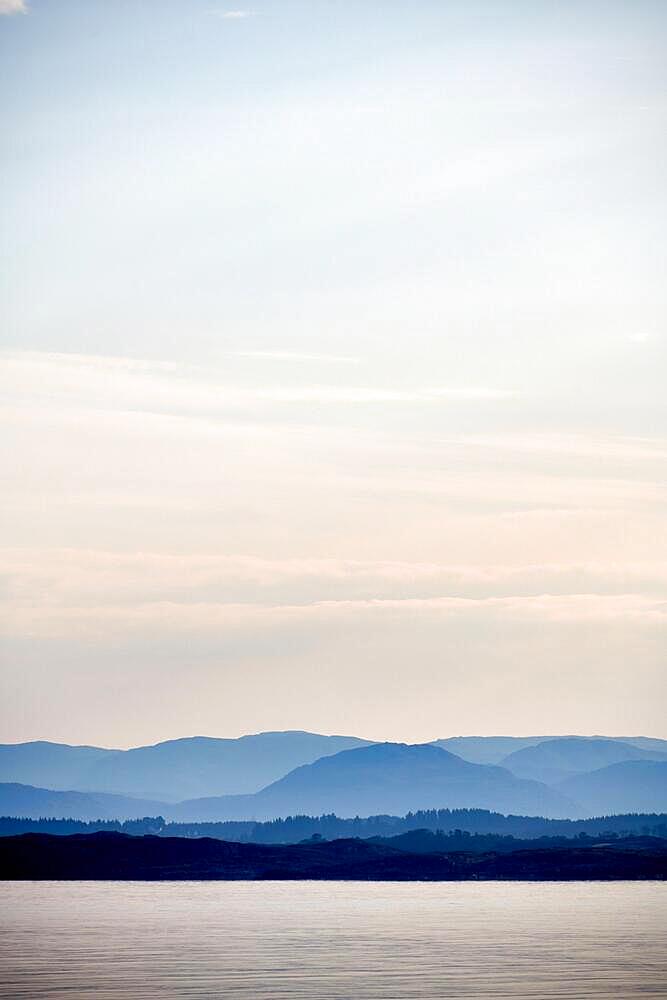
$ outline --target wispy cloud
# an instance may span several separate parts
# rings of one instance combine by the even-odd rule
[[[652,334],[646,331],[639,331],[634,333],[630,337],[630,342],[637,344],[644,344],[648,343],[653,339]]]
[[[0,0],[0,16],[4,15],[8,16],[16,14],[25,14],[29,11],[25,0]]]
[[[237,351],[233,356],[249,359],[290,362],[291,361],[302,362],[359,364],[360,358],[352,356],[317,353],[291,352],[285,351]]]
[[[317,601],[305,604],[261,604],[241,602],[208,602],[186,603],[166,600],[132,604],[73,605],[64,607],[11,603],[8,616],[1,626],[3,635],[14,636],[29,635],[33,637],[102,638],[120,632],[126,636],[157,629],[171,633],[186,632],[221,631],[297,628],[313,625],[334,627],[359,625],[368,622],[382,623],[408,621],[412,629],[416,617],[432,624],[449,621],[461,624],[525,623],[594,622],[664,627],[667,623],[667,603],[659,598],[633,594],[604,595],[594,594],[568,594],[474,599],[454,597]]]
[[[424,601],[459,599],[473,600],[608,596],[642,597],[667,600],[667,562],[509,565],[458,565],[412,562],[323,558],[263,558],[252,555],[216,553],[129,552],[102,550],[8,548],[0,551],[6,599],[20,606],[49,608],[88,607],[105,603],[128,607],[147,603],[168,602],[181,605],[208,603],[292,604],[307,605],[329,601],[360,602],[397,600]]]
[[[246,19],[255,15],[256,12],[251,10],[237,9],[233,10],[228,10],[221,12],[219,16],[227,20],[239,20]]]
[[[394,387],[311,385],[309,386],[283,387],[276,386],[255,389],[253,394],[255,398],[278,403],[282,402],[335,404],[412,403],[416,404],[450,400],[457,401],[497,400],[506,399],[515,394],[510,390],[481,387],[419,387],[406,389]]]
[[[241,386],[222,379],[222,373],[191,366],[129,358],[29,352],[4,353],[4,383],[10,393],[33,399],[47,392],[50,406],[58,398],[70,407],[75,397],[94,399],[96,409],[108,404],[112,409],[133,408],[162,411],[166,405],[171,414],[181,412],[209,414],[232,408],[245,409],[270,404],[327,404],[332,406],[350,404],[412,404],[506,400],[516,396],[513,390],[490,386],[414,386],[305,383],[291,386],[276,384]],[[333,355],[292,355],[292,360],[340,360]],[[274,359],[287,360],[291,357],[275,353]]]

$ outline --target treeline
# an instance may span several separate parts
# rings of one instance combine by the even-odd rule
[[[580,821],[543,819],[538,817],[507,816],[482,809],[443,809],[418,811],[401,817],[383,815],[364,818],[341,819],[333,814],[317,817],[297,816],[263,822],[171,823],[166,825],[167,834],[173,836],[200,837],[204,836],[255,843],[295,843],[318,835],[328,840],[347,837],[390,837],[420,829],[449,833],[459,831],[475,834],[494,834],[530,839],[546,836],[574,837],[580,835],[634,835],[667,836],[667,814],[609,816]]]
[[[519,850],[558,849],[614,845],[620,848],[650,847],[667,843],[667,836],[620,835],[616,833],[598,834],[579,833],[575,837],[557,836],[543,836],[536,838],[518,838],[511,835],[472,833],[460,830],[444,832],[419,829],[392,837],[371,837],[368,842],[398,849],[409,853],[420,854],[464,852],[469,853],[507,853]]]
[[[175,833],[171,834],[165,833],[167,825],[163,817],[158,816],[123,821],[107,820],[86,821],[66,818],[59,819],[46,817],[37,819],[20,817],[0,817],[0,836],[11,836],[26,833],[47,833],[57,835],[85,834],[101,832],[120,832],[136,836],[151,835],[163,835],[180,836]]]
[[[630,814],[606,816],[583,820],[556,820],[537,817],[508,816],[482,809],[443,809],[418,811],[402,817],[384,816],[344,819],[331,814],[318,817],[297,816],[263,822],[243,821],[179,823],[167,822],[161,816],[122,821],[107,820],[85,821],[69,819],[0,817],[0,837],[32,832],[63,835],[112,831],[136,835],[151,835],[192,838],[209,837],[231,841],[269,844],[294,843],[314,837],[327,839],[352,838],[390,837],[416,830],[429,830],[443,835],[462,834],[492,835],[530,840],[545,837],[654,836],[667,838],[667,814]]]

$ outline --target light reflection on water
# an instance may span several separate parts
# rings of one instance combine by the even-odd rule
[[[455,998],[667,998],[667,885],[663,883],[330,883],[325,882],[53,883],[5,883],[0,885],[0,996],[15,998],[79,998],[145,1000],[159,997],[267,1000],[284,997],[365,1000]]]

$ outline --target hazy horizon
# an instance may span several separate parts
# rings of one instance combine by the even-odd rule
[[[392,2],[258,0],[245,8],[207,0],[0,0],[3,173],[0,281],[3,444],[0,738],[129,747],[197,733],[224,736],[291,728],[411,742],[478,733],[664,736],[667,687],[667,448],[664,123],[667,106],[667,5],[653,0]]]
[[[384,737],[371,737],[364,733],[318,732],[303,728],[283,730],[241,731],[237,733],[193,733],[167,737],[161,739],[121,745],[120,744],[78,743],[70,739],[51,739],[47,737],[38,737],[26,740],[0,741],[0,745],[9,746],[33,742],[54,743],[72,747],[95,746],[101,749],[122,751],[155,746],[165,742],[174,742],[197,739],[224,740],[280,733],[298,732],[331,737],[340,736],[368,740],[372,743],[385,743],[415,745],[428,745],[444,739],[523,739],[535,737],[550,739],[570,738],[585,739],[626,739],[646,738],[659,740],[667,739],[665,735],[638,733],[539,733],[535,732],[515,733],[442,733],[438,736],[412,740]]]

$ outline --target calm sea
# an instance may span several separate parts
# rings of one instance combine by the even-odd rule
[[[6,883],[1,885],[0,996],[15,998],[207,998],[222,997],[264,1000],[279,998],[487,998],[667,998],[667,883],[525,883],[432,884],[414,883],[207,883]]]

